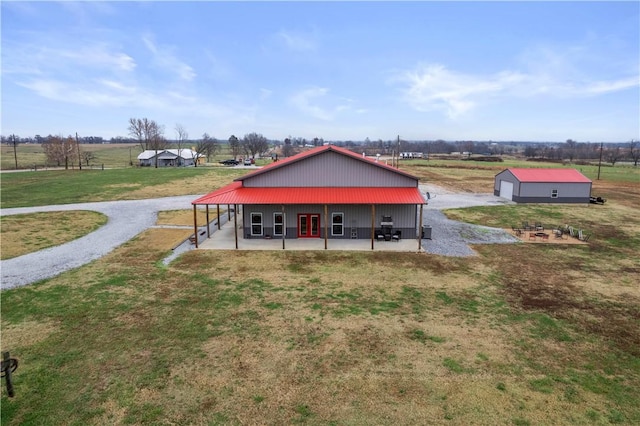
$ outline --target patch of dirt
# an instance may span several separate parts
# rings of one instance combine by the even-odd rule
[[[22,348],[30,346],[44,340],[59,329],[54,322],[50,321],[38,320],[40,321],[24,321],[19,324],[14,324],[6,326],[2,325],[2,335],[0,352],[7,350],[13,350],[17,348]]]
[[[561,253],[543,253],[536,250],[536,246],[520,249],[511,247],[492,247],[498,256],[495,261],[499,263],[503,276],[503,291],[506,299],[514,308],[529,311],[544,312],[554,318],[566,320],[579,328],[599,336],[604,340],[612,343],[621,350],[636,356],[640,355],[640,330],[637,326],[640,322],[640,299],[636,297],[622,297],[625,293],[615,300],[605,300],[594,296],[582,283],[590,279],[588,273],[582,273],[577,276],[575,272],[582,270],[584,261],[577,257],[558,266],[556,259]]]

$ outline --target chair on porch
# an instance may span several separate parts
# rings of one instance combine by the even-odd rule
[[[396,230],[392,235],[392,241],[399,242],[401,238],[401,230]]]
[[[381,241],[385,239],[385,235],[382,229],[376,229],[375,234],[376,240]]]

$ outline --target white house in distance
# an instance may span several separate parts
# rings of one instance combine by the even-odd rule
[[[197,160],[198,164],[202,163],[205,157],[205,156],[191,149],[163,149],[161,150],[146,150],[137,156],[140,166],[146,166],[155,167],[156,163],[156,153],[157,155],[157,167],[194,166]]]
[[[510,168],[496,174],[494,184],[494,195],[520,203],[589,203],[592,185],[592,181],[575,169],[539,168]]]

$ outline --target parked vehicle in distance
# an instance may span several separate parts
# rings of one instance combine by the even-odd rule
[[[221,161],[218,163],[228,166],[235,166],[239,164],[239,161],[238,161],[234,159],[227,159],[222,161]]]
[[[590,199],[590,203],[595,204],[604,204],[606,201],[606,199],[598,196],[599,197],[595,197],[591,196]]]
[[[244,166],[251,166],[253,162],[251,159],[248,158],[244,160]]]

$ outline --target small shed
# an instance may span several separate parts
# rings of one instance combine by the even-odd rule
[[[589,203],[592,185],[592,181],[577,170],[573,169],[545,168],[510,168],[496,174],[494,184],[494,195],[520,203]]]

